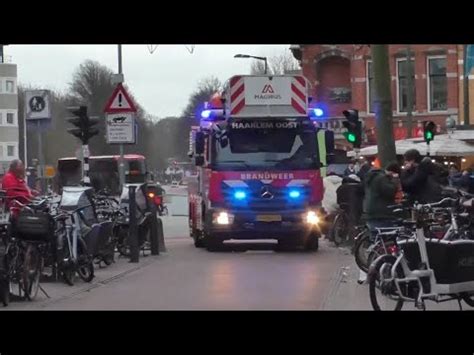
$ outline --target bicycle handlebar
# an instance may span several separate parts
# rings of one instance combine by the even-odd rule
[[[434,203],[426,204],[419,204],[418,207],[421,208],[430,208],[439,207],[445,203],[449,202],[453,203],[458,201],[458,199],[447,197],[439,201]]]

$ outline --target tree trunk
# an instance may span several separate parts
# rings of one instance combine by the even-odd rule
[[[389,60],[388,45],[371,45],[374,74],[375,96],[376,132],[378,151],[378,155],[382,168],[392,161],[396,161],[396,154],[395,143],[393,133],[392,112],[391,89],[391,78],[389,64]]]

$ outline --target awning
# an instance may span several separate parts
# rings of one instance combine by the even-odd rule
[[[430,155],[433,156],[456,156],[454,157],[474,156],[474,144],[470,143],[474,141],[474,131],[470,130],[464,130],[462,131],[456,131],[450,134],[437,135],[430,143]],[[397,155],[402,155],[410,149],[416,149],[423,155],[427,155],[427,143],[421,138],[413,138],[411,139],[400,140],[395,142]],[[378,149],[376,145],[360,149],[360,156],[372,156],[377,155]],[[347,157],[355,157],[355,152],[351,151],[347,153]]]

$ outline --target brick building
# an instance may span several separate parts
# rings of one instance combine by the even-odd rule
[[[334,129],[337,134],[342,127],[343,109],[356,108],[364,122],[365,144],[375,144],[375,112],[373,98],[372,64],[369,47],[361,45],[292,45],[291,49],[294,56],[300,63],[303,75],[307,77],[312,86],[312,105],[321,105],[328,116],[321,121],[320,125]],[[420,135],[422,121],[433,120],[438,126],[439,132],[444,132],[447,117],[452,117],[459,123],[458,115],[462,93],[460,89],[460,80],[462,76],[462,46],[455,45],[410,45],[410,54],[415,91],[413,95],[414,100],[413,113],[413,137]],[[389,50],[392,85],[392,104],[395,139],[407,139],[407,95],[408,91],[407,80],[407,53],[408,49],[406,45],[390,45]],[[339,148],[345,148],[344,140],[338,140]]]

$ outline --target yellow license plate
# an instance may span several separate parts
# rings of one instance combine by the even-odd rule
[[[282,216],[280,215],[257,215],[256,220],[260,222],[278,222],[282,221]]]

